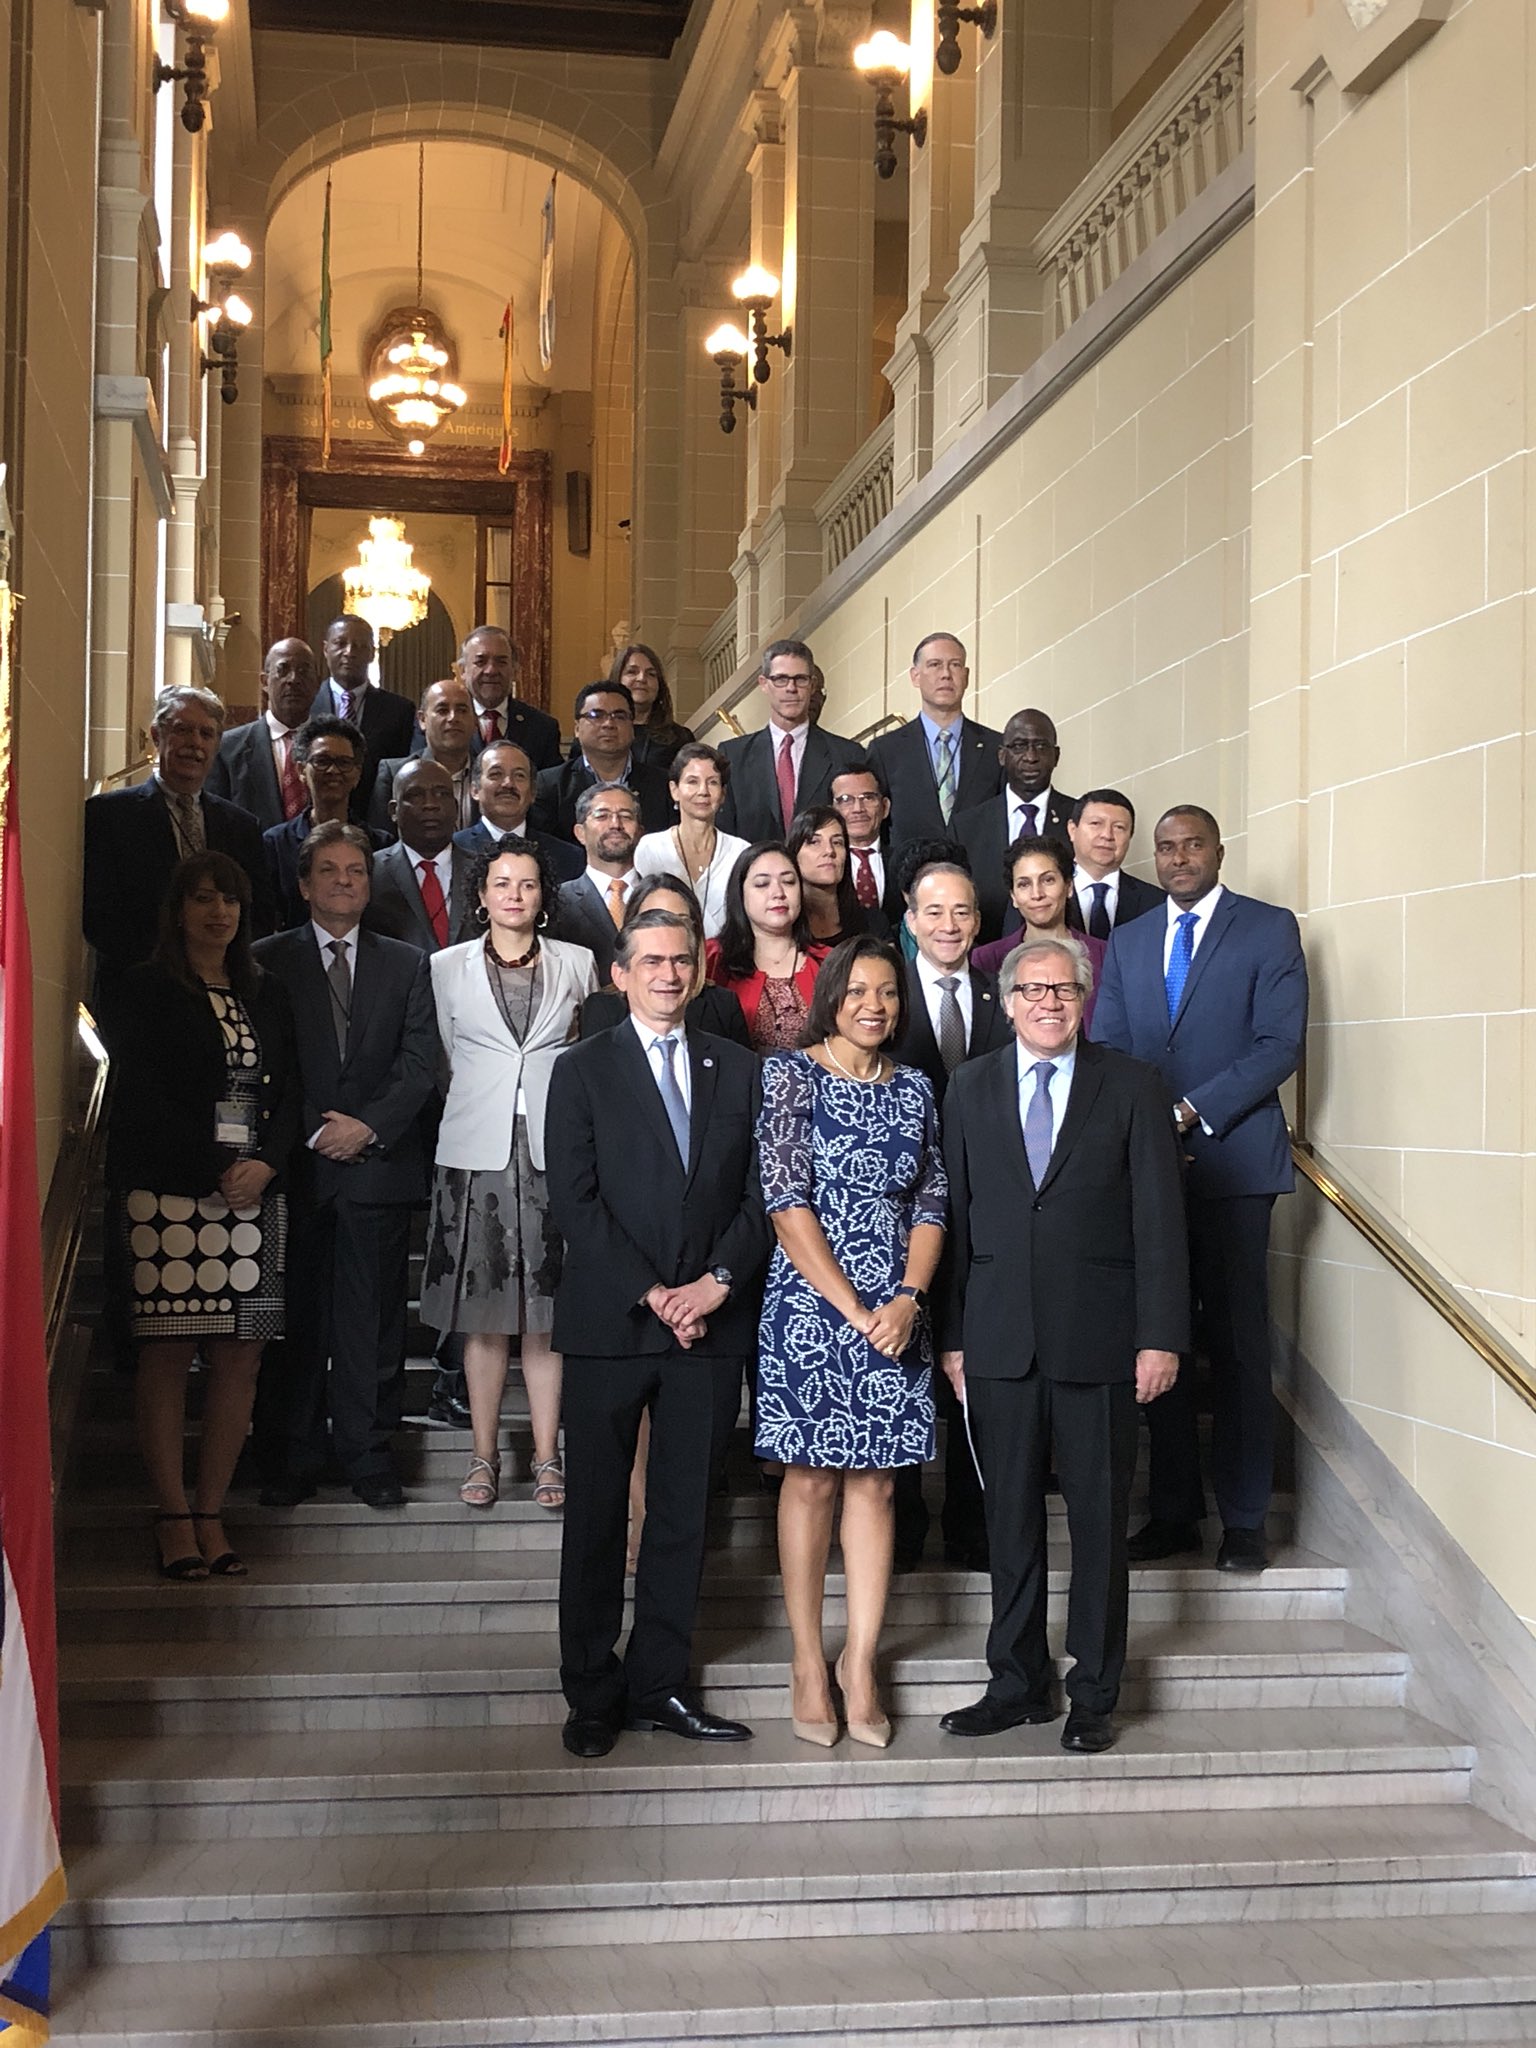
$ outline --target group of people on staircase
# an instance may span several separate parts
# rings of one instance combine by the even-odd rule
[[[1129,1564],[1199,1552],[1206,1505],[1191,1371],[1192,1305],[1210,1372],[1220,1569],[1263,1571],[1274,1437],[1265,1270],[1271,1204],[1292,1182],[1280,1088],[1301,1058],[1308,985],[1295,917],[1223,886],[1220,827],[1202,806],[1175,803],[1153,827],[1156,887],[1125,872],[1136,812],[1118,789],[1062,794],[1053,721],[1027,708],[996,733],[966,717],[967,654],[952,633],[926,635],[910,663],[919,715],[864,747],[821,726],[811,649],[784,639],[762,653],[763,728],[713,748],[676,723],[661,661],[637,644],[578,694],[569,751],[552,717],[517,698],[518,650],[500,628],[478,627],[417,707],[372,683],[372,633],[354,617],[268,652],[262,716],[229,730],[213,692],[170,687],[156,700],[152,777],[87,802],[84,924],[113,1072],[107,1165],[113,1334],[135,1358],[138,1429],[156,1499],[159,1569],[178,1581],[243,1574],[222,1510],[249,1435],[268,1507],[298,1508],[334,1468],[370,1508],[397,1509],[413,1216],[427,1211],[419,1315],[440,1334],[430,1420],[470,1428],[465,1507],[491,1510],[502,1490],[502,1401],[514,1344],[528,1394],[534,1501],[562,1517],[560,1648],[568,1750],[602,1756],[626,1727],[737,1741],[751,1732],[705,1707],[690,1650],[709,1512],[746,1382],[759,1470],[776,1490],[794,1732],[811,1743],[890,1741],[876,1664],[890,1573],[917,1565],[930,1531],[922,1480],[943,1432],[944,1557],[992,1577],[987,1690],[942,1726],[970,1738],[1056,1717],[1047,1627],[1047,1486],[1060,1485],[1071,1543],[1065,1748],[1109,1748],[1126,1645]],[[847,1639],[829,1667],[822,1608],[834,1535],[847,1581]],[[209,1369],[192,1485],[182,1469],[188,1376],[199,1355]],[[1151,1429],[1150,1516],[1126,1535],[1141,1407]]]

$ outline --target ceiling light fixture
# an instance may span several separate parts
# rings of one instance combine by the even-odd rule
[[[388,515],[369,518],[369,539],[359,542],[359,561],[343,570],[344,612],[367,620],[381,647],[387,644],[394,633],[419,623],[426,617],[431,577],[413,565],[413,545],[404,539],[404,521]]]
[[[468,395],[452,378],[453,352],[440,318],[423,304],[424,186],[424,145],[418,152],[418,219],[415,305],[391,314],[374,349],[371,367],[375,372],[367,393],[376,417],[399,439],[427,438],[466,404]]]

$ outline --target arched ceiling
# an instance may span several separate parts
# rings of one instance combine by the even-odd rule
[[[514,382],[559,391],[591,388],[594,320],[603,266],[621,258],[622,231],[599,199],[567,176],[557,180],[555,277],[557,336],[552,369],[541,368],[537,336],[543,205],[552,174],[545,163],[488,145],[436,141],[425,149],[424,297],[442,317],[458,348],[458,378],[467,385],[499,389],[502,367],[501,318],[509,294],[514,303]],[[332,330],[335,372],[342,378],[362,376],[370,342],[386,312],[415,300],[418,145],[391,142],[345,157],[332,166]],[[264,369],[274,376],[317,375],[321,237],[325,186],[324,171],[303,178],[280,201],[268,229],[264,286]]]

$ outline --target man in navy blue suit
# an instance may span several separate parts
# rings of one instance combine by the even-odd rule
[[[1105,960],[1094,1026],[1095,1040],[1156,1065],[1171,1095],[1173,1119],[1184,1145],[1192,1280],[1211,1369],[1214,1418],[1211,1480],[1224,1531],[1216,1562],[1220,1569],[1256,1573],[1267,1566],[1264,1530],[1273,1477],[1274,1424],[1267,1284],[1268,1234],[1273,1199],[1294,1187],[1289,1138],[1277,1090],[1295,1071],[1304,1047],[1309,982],[1296,919],[1288,910],[1230,892],[1218,880],[1224,852],[1216,819],[1198,806],[1178,806],[1159,819],[1153,840],[1158,881],[1169,894],[1165,915],[1146,914],[1115,930]],[[1145,1562],[1200,1549],[1205,1504],[1190,1376],[1181,1373],[1172,1390],[1147,1409],[1151,1444],[1149,1522],[1129,1540],[1132,1561]]]

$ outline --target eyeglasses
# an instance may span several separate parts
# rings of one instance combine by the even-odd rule
[[[631,723],[633,714],[627,710],[585,710],[578,715],[578,722],[584,722],[590,725]]]
[[[835,795],[832,799],[834,806],[839,809],[862,808],[872,807],[883,800],[878,792]]]
[[[1075,981],[1058,983],[1040,982],[1030,982],[1014,984],[1011,993],[1030,1003],[1038,1003],[1051,994],[1064,1003],[1083,1000],[1083,992]]]
[[[318,756],[312,754],[305,765],[315,774],[326,775],[351,775],[360,773],[361,764],[354,758],[341,758]]]
[[[638,813],[630,808],[613,809],[605,807],[595,807],[587,812],[585,822],[602,824],[612,822],[621,822],[627,825],[638,822]]]

